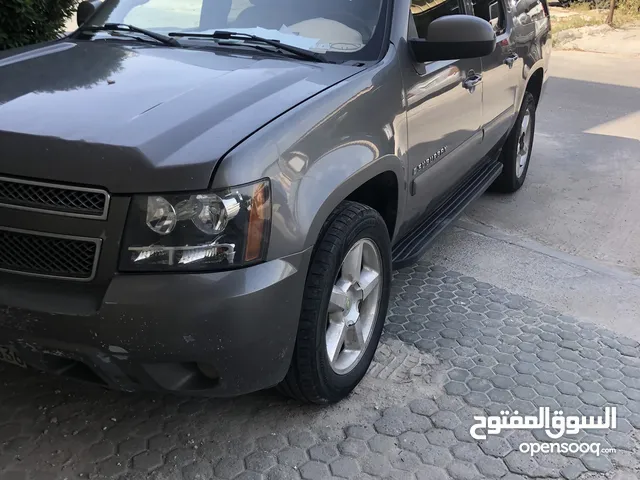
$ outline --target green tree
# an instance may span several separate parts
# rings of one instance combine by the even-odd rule
[[[0,50],[13,48],[54,39],[64,31],[65,23],[75,10],[78,0],[0,0]]]

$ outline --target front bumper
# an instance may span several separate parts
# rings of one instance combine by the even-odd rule
[[[41,370],[101,384],[111,388],[128,391],[143,390],[176,392],[192,395],[233,396],[271,387],[283,379],[289,367],[296,336],[303,291],[311,249],[299,254],[244,269],[206,274],[117,275],[104,291],[94,291],[87,287],[63,291],[59,284],[40,288],[31,280],[9,276],[0,277],[0,346],[11,346],[27,365]]]

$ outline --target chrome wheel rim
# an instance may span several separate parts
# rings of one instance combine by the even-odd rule
[[[378,315],[382,284],[382,260],[378,247],[370,239],[361,239],[354,244],[345,257],[333,288],[329,304],[325,344],[330,366],[335,373],[343,375],[353,370],[363,356],[371,339]]]
[[[520,134],[518,138],[516,161],[516,175],[519,179],[523,175],[530,157],[530,152],[533,128],[532,123],[532,117],[530,109],[528,109],[523,117],[520,130]]]

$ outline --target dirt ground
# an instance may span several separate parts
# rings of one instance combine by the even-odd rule
[[[631,56],[640,56],[640,17],[636,20],[628,15],[620,13],[616,19],[623,24],[614,28],[602,23],[608,12],[600,10],[577,10],[551,6],[550,10],[552,22],[554,45],[555,49],[572,50]],[[575,25],[576,28],[567,28]]]
[[[557,49],[572,50],[620,55],[624,55],[636,57],[640,57],[640,25],[630,25],[619,28],[612,28],[606,25],[601,25],[597,26],[587,26],[575,29],[567,30],[557,33],[554,37],[554,44]]]

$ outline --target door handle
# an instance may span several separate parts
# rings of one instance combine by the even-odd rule
[[[519,55],[515,53],[513,53],[506,58],[504,62],[507,66],[508,64],[509,69],[511,69],[516,61],[519,57]]]
[[[475,73],[471,72],[469,76],[462,82],[463,87],[473,93],[478,84],[480,84],[482,80],[482,75]]]

